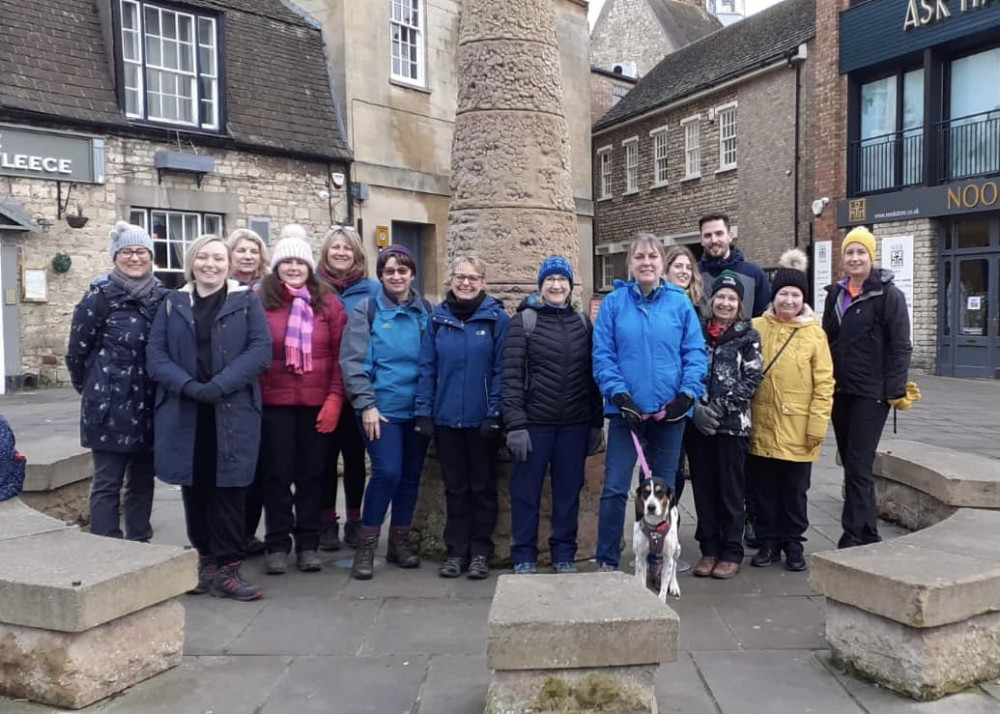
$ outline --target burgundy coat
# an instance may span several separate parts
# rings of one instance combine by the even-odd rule
[[[314,319],[312,339],[313,370],[303,374],[295,374],[285,366],[285,354],[284,339],[291,303],[290,295],[281,308],[266,311],[272,342],[272,355],[269,367],[260,377],[263,405],[268,406],[322,406],[328,395],[336,395],[342,404],[344,397],[344,390],[339,362],[341,338],[346,324],[346,314],[339,300],[332,294],[326,297],[323,310],[314,310]]]

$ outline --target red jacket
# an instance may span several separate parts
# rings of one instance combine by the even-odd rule
[[[314,310],[312,345],[313,370],[307,373],[295,374],[286,367],[284,341],[291,300],[290,295],[281,308],[266,311],[272,342],[272,358],[268,369],[260,375],[263,404],[267,406],[322,406],[328,395],[336,395],[341,404],[344,399],[344,391],[339,362],[341,338],[346,324],[346,314],[339,300],[333,295],[327,295],[323,310]]]

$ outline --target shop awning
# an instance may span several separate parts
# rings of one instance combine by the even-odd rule
[[[22,231],[41,232],[43,228],[31,218],[22,205],[9,198],[0,198],[0,229],[4,229]]]

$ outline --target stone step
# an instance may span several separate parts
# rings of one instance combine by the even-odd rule
[[[954,450],[911,441],[882,439],[873,467],[873,472],[881,477],[904,484],[933,497],[947,506],[990,509],[1000,509],[1000,460],[965,452],[959,454]]]
[[[80,446],[77,439],[55,434],[30,439],[18,440],[18,448],[27,457],[27,463],[24,492],[38,492],[51,491],[92,477],[93,465],[90,450]]]
[[[18,498],[14,498],[0,503],[0,541],[44,533],[68,530],[78,530],[77,526],[50,517],[26,505]]]

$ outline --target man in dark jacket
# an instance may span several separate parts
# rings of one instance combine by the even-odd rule
[[[700,241],[704,251],[698,265],[706,287],[725,270],[735,273],[743,284],[745,297],[743,301],[744,313],[747,319],[760,316],[765,310],[770,300],[770,288],[767,276],[757,264],[747,261],[741,251],[732,245],[734,238],[731,230],[729,217],[721,212],[702,216],[699,222]],[[702,314],[706,319],[712,315],[706,299],[701,306]]]

